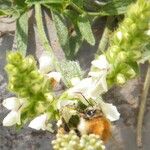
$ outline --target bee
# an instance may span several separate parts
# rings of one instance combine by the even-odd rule
[[[81,135],[84,134],[94,134],[99,136],[101,140],[103,140],[105,142],[109,141],[108,140],[111,136],[111,124],[110,122],[105,116],[101,109],[102,108],[96,107],[88,107],[84,112],[80,114],[80,121],[77,127],[77,128]]]
[[[73,129],[78,134],[76,135],[80,136],[84,134],[94,134],[99,136],[102,141],[107,142],[111,136],[111,124],[110,122],[105,116],[101,109],[102,108],[96,107],[90,107],[92,106],[88,107],[83,111],[78,113],[76,120],[76,122],[74,119],[75,117],[68,123],[67,124],[63,118],[61,120],[61,125],[59,127],[59,133],[67,133],[71,130]],[[70,123],[73,124],[74,120],[75,122],[74,126],[70,126]]]

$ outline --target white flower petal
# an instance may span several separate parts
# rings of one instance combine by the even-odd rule
[[[108,90],[107,85],[106,78],[107,77],[103,76],[98,79],[96,78],[97,79],[92,78],[92,82],[90,86],[87,90],[86,95],[89,95],[87,97],[94,99],[97,99],[100,95]]]
[[[52,61],[51,55],[47,52],[43,52],[43,53],[39,59],[39,71],[45,74],[51,71],[51,69],[52,71],[54,67]]]
[[[76,105],[77,103],[77,101],[73,100],[60,100],[59,102],[58,100],[57,107],[58,110],[68,105]]]
[[[101,101],[101,107],[103,112],[110,121],[115,121],[119,119],[120,118],[120,114],[117,109],[116,106],[113,105],[108,103],[105,103]]]
[[[4,118],[3,122],[3,126],[12,126],[16,124],[20,124],[20,112],[14,111],[10,111],[12,112],[8,113],[8,115]]]
[[[94,78],[96,78],[100,77],[103,73],[104,72],[100,71],[95,72],[97,71],[93,72],[95,71],[91,71],[87,74],[90,76]]]
[[[123,36],[121,31],[118,31],[116,34],[118,39],[121,41]]]
[[[57,83],[59,83],[61,79],[61,73],[57,72],[49,72],[51,73],[47,74],[48,78],[51,79],[53,78]]]
[[[82,80],[78,83],[78,84],[68,90],[68,94],[71,96],[78,94],[76,93],[82,93],[86,98],[88,87],[89,89],[92,83],[92,78],[86,78]]]
[[[100,69],[108,69],[109,68],[109,64],[107,60],[105,55],[100,55],[98,58],[98,59],[92,61],[91,64],[95,67],[99,68]]]
[[[11,98],[8,98],[2,101],[4,102],[2,103],[4,107],[5,107],[10,110],[16,110],[20,107],[21,103],[20,105],[20,100],[18,98],[14,97],[9,97]]]
[[[29,127],[37,130],[43,129],[41,130],[46,130],[46,124],[47,118],[47,114],[42,114],[44,115],[41,115],[37,117],[30,122]]]
[[[71,79],[71,83],[74,87],[76,85],[80,82],[80,78],[79,77],[75,77]]]

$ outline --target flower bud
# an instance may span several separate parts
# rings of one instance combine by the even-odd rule
[[[32,70],[34,71],[31,71],[29,75],[31,78],[31,79],[35,79],[39,77],[39,72],[36,70]]]
[[[118,74],[117,75],[116,80],[117,84],[121,84],[120,85],[125,83],[126,81],[126,79],[124,75],[120,73]]]
[[[48,102],[52,102],[53,101],[53,97],[51,93],[47,93],[43,95],[46,97],[46,98]]]
[[[29,56],[25,58],[25,62],[28,66],[28,68],[27,68],[29,72],[36,68],[36,63],[33,57],[31,56]]]
[[[33,93],[38,93],[41,89],[41,85],[40,85],[37,83],[34,84],[34,86],[33,84],[31,88]]]
[[[45,109],[47,109],[45,105],[47,103],[40,101],[39,100],[36,104],[35,110],[37,114],[41,114],[47,110]]]
[[[20,63],[20,61],[21,63],[23,58],[22,55],[18,52],[10,52],[7,56],[7,60],[10,64],[11,63],[15,65],[19,65]]]
[[[126,61],[127,57],[127,53],[125,51],[121,51],[121,53],[120,51],[117,57],[117,59],[121,62],[122,62]]]
[[[119,41],[121,42],[123,37],[123,35],[121,31],[117,31],[116,35]]]

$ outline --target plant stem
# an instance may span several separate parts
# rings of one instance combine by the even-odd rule
[[[79,7],[75,4],[74,4],[72,1],[70,5],[77,11],[82,14],[86,14],[90,16],[109,16],[110,14],[103,12],[86,12]]]
[[[150,62],[148,65],[147,73],[145,79],[144,85],[141,97],[141,102],[139,110],[138,118],[137,127],[137,144],[139,148],[142,147],[142,127],[144,115],[145,109],[147,98],[148,92],[150,85]]]
[[[83,10],[75,4],[72,2],[69,4],[77,11],[82,14],[86,12]]]
[[[109,16],[111,14],[104,12],[88,12],[86,13],[90,16]]]

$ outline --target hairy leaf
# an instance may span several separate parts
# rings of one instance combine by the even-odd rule
[[[77,62],[73,61],[63,61],[58,64],[58,68],[57,71],[59,71],[62,75],[62,79],[65,84],[67,87],[71,87],[71,82],[70,82],[72,78],[76,77],[80,77],[78,78],[82,79],[84,73],[83,72],[80,66]]]
[[[94,45],[95,45],[95,39],[93,34],[92,31],[91,27],[90,22],[87,17],[88,16],[82,15],[80,15],[77,19],[77,23],[82,36],[83,36],[83,37],[89,44]]]
[[[122,14],[126,12],[128,6],[133,2],[135,2],[135,0],[112,0],[104,1],[100,1],[96,0],[98,1],[88,0],[90,1],[84,0],[84,8],[85,6],[88,10],[96,12],[102,12],[108,15],[117,15]]]
[[[69,19],[71,26],[70,24],[70,29],[69,29],[71,33],[70,34],[69,45],[70,43],[70,51],[71,49],[70,54],[70,58],[74,58],[76,55],[83,41],[83,38],[81,34],[77,25],[77,23],[78,13],[77,13],[74,11],[70,10],[66,10],[65,12],[64,10],[64,14],[67,18],[68,21]]]
[[[143,52],[141,60],[139,60],[139,63],[145,63],[146,61],[150,61],[150,44],[148,44],[145,48],[144,52]]]
[[[22,55],[26,55],[27,46],[28,38],[28,15],[26,11],[25,13],[20,16],[21,17],[17,19],[16,26],[16,36],[17,48],[21,53]]]
[[[68,30],[67,26],[65,22],[65,18],[60,14],[57,13],[53,11],[52,14],[55,25],[57,30],[57,34],[61,45],[65,53],[66,57],[68,57],[70,53],[69,41],[69,37]]]

